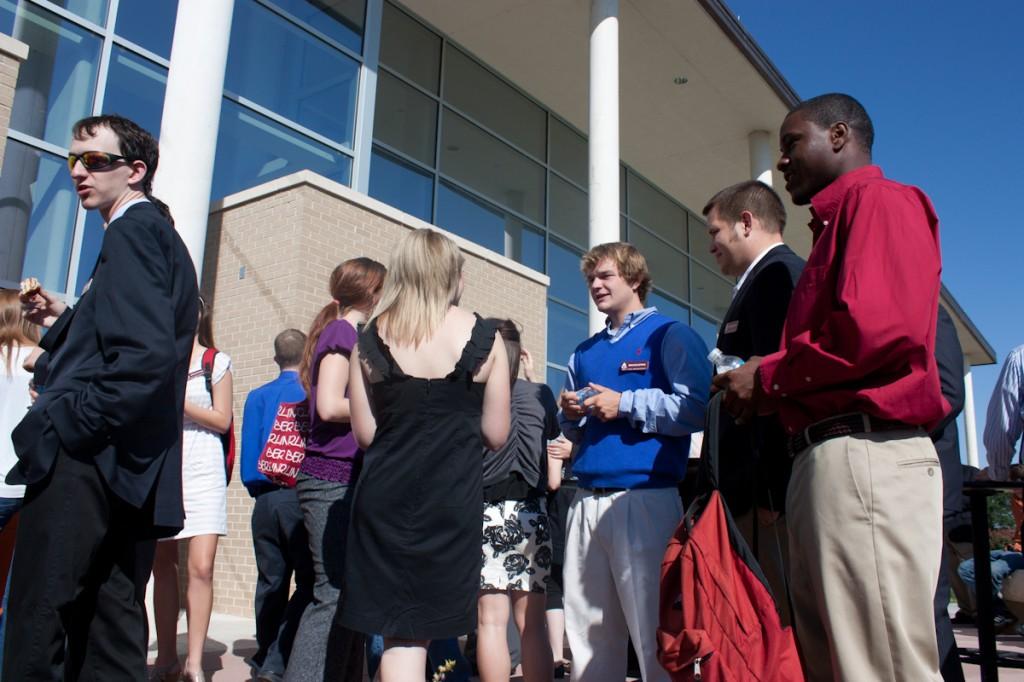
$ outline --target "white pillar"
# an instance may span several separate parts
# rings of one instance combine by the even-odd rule
[[[354,147],[355,153],[352,172],[352,188],[363,194],[369,194],[369,181],[372,152],[372,138],[376,96],[383,7],[383,0],[367,0],[364,27],[363,63],[360,68],[360,78],[357,103]]]
[[[976,427],[976,418],[972,374],[970,366],[965,363],[965,373],[964,377],[965,389],[965,399],[963,412],[964,420],[964,440],[967,453],[967,464],[974,467],[979,467],[979,460]]]
[[[749,132],[748,139],[751,178],[772,186],[772,171],[775,161],[775,155],[772,145],[772,137],[769,132],[760,130]]]
[[[589,246],[618,241],[620,220],[619,207],[619,83],[618,0],[591,0],[590,66],[589,85]],[[589,325],[591,334],[603,328],[605,319],[591,301],[589,307]]]
[[[161,126],[160,145],[161,156],[153,193],[170,207],[178,231],[188,248],[201,280],[215,155],[234,0],[181,0],[178,6]]]

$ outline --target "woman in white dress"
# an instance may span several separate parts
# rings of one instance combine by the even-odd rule
[[[32,376],[25,366],[32,363],[41,351],[37,344],[39,336],[38,327],[24,320],[18,291],[10,289],[0,289],[0,433],[3,437],[0,441],[0,531],[20,507],[25,488],[21,485],[7,485],[2,479],[15,465],[17,460],[10,434],[25,415],[27,409],[31,404],[29,389]]]
[[[191,682],[206,682],[201,665],[203,648],[208,630],[213,601],[213,577],[215,556],[219,536],[226,535],[226,468],[221,436],[232,426],[232,379],[230,357],[218,351],[214,359],[211,379],[212,397],[208,391],[201,361],[206,350],[213,347],[211,312],[201,296],[199,323],[192,353],[184,407],[182,472],[185,518],[183,530],[175,537],[158,543],[153,571],[154,585],[154,616],[159,651],[149,679],[162,682],[181,679]],[[176,628],[179,611],[178,588],[178,540],[188,541],[187,632],[187,655],[183,669],[178,662],[176,647]]]

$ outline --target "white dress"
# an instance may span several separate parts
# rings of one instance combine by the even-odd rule
[[[220,434],[201,426],[186,415],[183,424],[182,484],[185,516],[183,529],[173,539],[179,539],[211,534],[226,535],[226,483],[225,460]],[[206,388],[200,356],[190,368],[186,391],[186,401],[208,409],[212,407],[211,397]],[[228,355],[218,351],[214,360],[212,383],[218,384],[232,365]]]
[[[0,498],[23,498],[25,486],[19,485],[8,485],[3,481],[7,474],[18,462],[11,439],[11,433],[24,416],[31,403],[28,389],[32,375],[21,366],[36,347],[30,346],[15,346],[10,358],[11,375],[7,373],[7,351],[0,347],[0,433],[3,439],[0,443]]]

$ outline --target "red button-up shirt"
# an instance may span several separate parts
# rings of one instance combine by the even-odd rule
[[[790,302],[780,351],[765,357],[759,369],[759,380],[766,395],[776,403],[783,426],[792,434],[821,419],[846,413],[859,412],[923,427],[936,423],[950,409],[941,392],[934,351],[941,264],[937,217],[929,199],[921,190],[885,179],[879,167],[866,165],[841,176],[811,199],[813,247]]]

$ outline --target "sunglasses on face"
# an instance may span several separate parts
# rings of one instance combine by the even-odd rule
[[[117,162],[126,160],[125,157],[109,153],[97,151],[86,151],[79,154],[69,153],[67,157],[69,171],[72,171],[77,162],[81,161],[86,170],[91,171],[101,170],[109,167]]]

